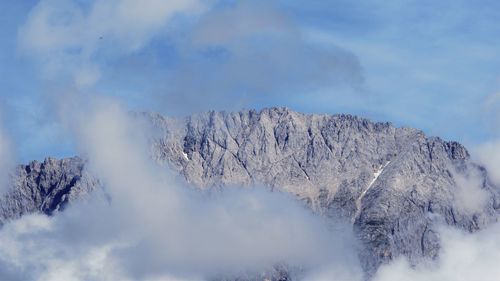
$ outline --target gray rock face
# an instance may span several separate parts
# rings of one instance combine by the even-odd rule
[[[270,188],[293,194],[305,202],[319,215],[350,221],[364,246],[360,254],[362,264],[369,277],[381,264],[404,255],[414,264],[425,258],[437,258],[439,251],[439,239],[436,229],[436,217],[449,225],[470,231],[476,231],[497,220],[500,203],[499,189],[490,183],[485,169],[471,162],[467,150],[460,144],[427,137],[420,131],[409,128],[397,128],[388,123],[375,123],[365,119],[349,115],[306,115],[283,108],[270,108],[259,112],[251,110],[231,113],[213,112],[191,116],[185,119],[170,119],[157,114],[145,113],[140,115],[149,121],[159,130],[152,141],[153,156],[157,161],[178,171],[191,183],[202,188],[262,184]],[[48,159],[42,164],[35,162],[18,170],[13,193],[3,200],[0,206],[3,218],[17,217],[25,213],[37,211],[49,214],[62,208],[66,203],[97,186],[97,181],[84,175],[83,162],[77,158],[58,160]],[[471,209],[463,208],[456,202],[461,183],[468,178],[474,179],[479,191],[486,194],[486,201],[478,208]]]
[[[70,202],[93,190],[98,185],[98,181],[85,171],[84,166],[84,161],[77,157],[60,160],[48,158],[43,162],[33,161],[27,165],[19,166],[17,168],[12,176],[12,189],[0,201],[0,222],[3,224],[5,220],[17,218],[25,214],[34,213],[43,213],[49,215],[61,210]]]
[[[470,162],[468,151],[460,144],[426,136],[420,131],[409,128],[396,128],[388,123],[373,123],[368,120],[349,115],[305,115],[282,108],[272,108],[257,112],[252,110],[233,113],[211,112],[189,117],[185,120],[172,120],[153,114],[144,114],[161,130],[160,137],[154,141],[154,154],[160,162],[167,163],[184,175],[187,180],[201,187],[263,184],[275,189],[291,193],[308,203],[319,214],[351,221],[365,248],[360,254],[363,266],[369,277],[383,263],[404,255],[415,265],[423,258],[436,258],[439,250],[439,238],[436,231],[435,217],[441,217],[447,224],[471,231],[477,230],[496,220],[500,204],[499,190],[491,184],[484,169]],[[456,175],[478,178],[477,188],[486,194],[489,200],[477,210],[465,210],[455,203],[458,191]]]

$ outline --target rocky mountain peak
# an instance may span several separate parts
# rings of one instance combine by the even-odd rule
[[[256,185],[263,185],[272,190],[293,194],[321,216],[351,223],[363,246],[360,252],[361,262],[368,277],[381,265],[403,255],[413,264],[438,257],[440,243],[433,217],[439,217],[448,225],[470,231],[476,231],[497,220],[500,206],[500,190],[491,183],[485,169],[471,162],[468,151],[459,143],[426,136],[422,131],[411,128],[400,128],[386,122],[375,122],[352,115],[302,114],[284,107],[274,107],[261,110],[244,110],[237,112],[212,111],[181,118],[170,118],[154,113],[134,114],[156,129],[152,139],[152,157],[159,163],[177,171],[190,183],[202,189]],[[50,214],[63,209],[64,205],[99,187],[99,182],[86,171],[84,161],[77,157],[60,160],[48,158],[41,163],[34,161],[17,169],[13,182],[13,190],[0,203],[1,216],[4,220],[18,217],[25,213],[40,212]],[[459,183],[470,175],[479,175],[480,181],[477,191],[487,193],[488,201],[477,209],[467,210],[458,207],[455,202],[460,189]]]

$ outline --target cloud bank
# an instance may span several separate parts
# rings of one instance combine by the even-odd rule
[[[482,211],[487,204],[491,194],[484,188],[484,179],[479,170],[473,168],[466,174],[457,172],[457,171],[452,172],[455,181],[454,198],[454,207],[458,210],[468,213],[477,213]]]
[[[277,98],[287,96],[296,97],[321,89],[346,88],[356,92],[363,87],[363,77],[361,65],[355,55],[337,46],[315,44],[304,37],[294,16],[280,8],[278,4],[265,1],[208,1],[190,0],[186,1],[132,0],[80,1],[41,0],[31,11],[26,21],[18,30],[18,45],[21,52],[37,61],[48,81],[54,81],[65,86],[88,90],[99,82],[101,87],[111,87],[110,95],[118,95],[129,99],[162,101],[160,110],[171,114],[213,109],[246,107],[257,103],[266,104]]]

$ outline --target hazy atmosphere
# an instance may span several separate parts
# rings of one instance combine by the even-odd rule
[[[500,4],[496,1],[321,1],[143,0],[27,0],[2,2],[0,22],[0,136],[0,280],[199,280],[348,281],[499,280],[500,238],[500,88]],[[266,272],[288,273],[282,280]],[[61,168],[40,176],[53,165]],[[41,190],[45,180],[49,189]]]

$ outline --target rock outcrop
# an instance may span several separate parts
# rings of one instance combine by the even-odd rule
[[[63,210],[68,203],[79,198],[84,194],[91,192],[95,187],[99,186],[98,180],[91,176],[84,168],[85,164],[83,160],[77,157],[59,160],[52,158],[47,158],[44,162],[33,161],[27,165],[18,166],[12,176],[12,185],[10,190],[0,201],[0,221],[2,224],[5,220],[18,218],[25,214],[38,212],[51,215],[55,212]]]
[[[414,265],[424,258],[436,258],[439,252],[439,239],[436,228],[436,219],[468,231],[476,231],[496,220],[500,205],[499,189],[490,182],[485,169],[471,162],[468,151],[458,142],[448,142],[436,137],[426,137],[423,132],[410,128],[397,128],[388,123],[375,123],[365,119],[349,115],[306,115],[283,108],[270,108],[259,112],[251,110],[232,113],[211,112],[189,117],[185,120],[168,119],[156,114],[144,114],[161,131],[154,143],[154,157],[176,169],[190,182],[201,187],[265,184],[271,188],[294,194],[313,208],[319,214],[351,221],[365,247],[360,256],[364,268],[369,276],[383,263],[403,255]],[[457,197],[464,179],[474,192],[483,192],[488,199],[483,204],[472,210],[464,208],[457,203]]]

